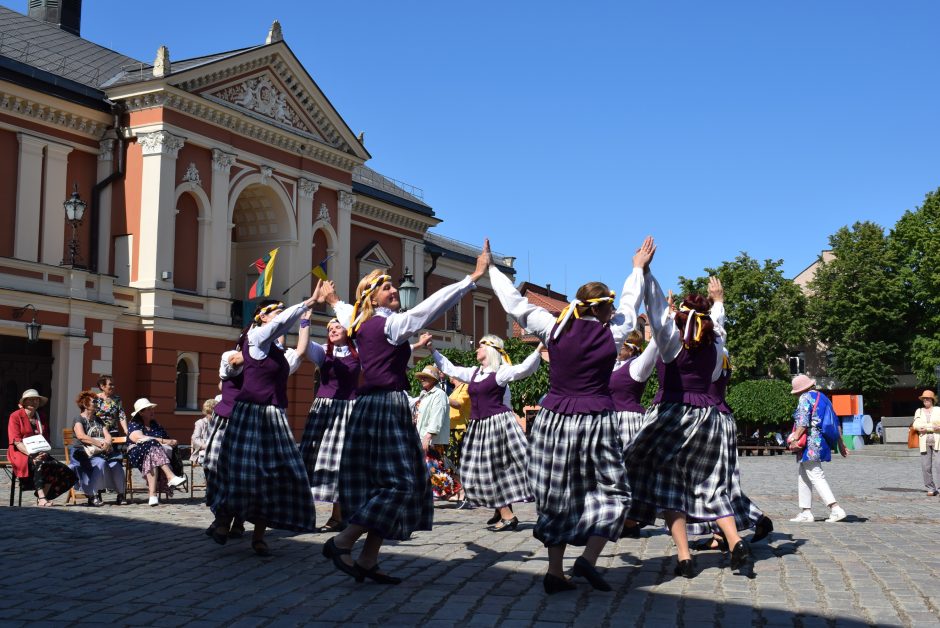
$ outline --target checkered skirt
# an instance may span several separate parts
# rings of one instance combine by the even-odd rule
[[[645,416],[643,413],[628,411],[618,411],[614,414],[619,426],[619,434],[624,452],[634,437],[640,430],[644,424]]]
[[[486,418],[471,421],[463,441],[460,474],[467,500],[474,504],[491,508],[503,507],[516,502],[530,501],[532,497],[527,485],[526,471],[527,443],[525,435],[513,413],[506,412]]]
[[[211,502],[215,489],[215,484],[214,473],[218,464],[219,454],[228,423],[228,418],[213,414],[210,421],[209,430],[210,436],[207,444],[206,451],[203,463],[203,468],[206,481],[206,500],[207,504]]]
[[[213,512],[231,514],[248,521],[265,524],[269,527],[297,531],[312,531],[315,526],[315,512],[306,471],[283,410],[274,406],[237,402],[229,419],[213,471],[215,489],[208,503]]]
[[[653,405],[648,410],[644,424],[624,453],[628,481],[632,495],[628,518],[651,525],[664,510],[685,513],[689,524],[707,523],[726,516],[738,516],[731,492],[731,482],[736,464],[736,448],[734,423],[723,420],[715,406],[704,407],[669,402]]]
[[[543,407],[533,421],[528,457],[528,482],[535,499],[538,517],[534,530],[534,536],[547,546],[564,543],[583,546],[592,535],[615,541],[619,538],[629,497],[616,418],[612,411],[593,414],[557,414]]]
[[[346,427],[354,405],[354,400],[343,400],[327,398],[316,398],[309,413],[300,448],[310,483],[310,489],[315,501],[334,503],[338,501],[338,478],[346,431]]]
[[[732,470],[730,477],[725,477],[738,531],[754,527],[763,515],[762,511],[745,495],[741,485],[740,470],[737,458],[737,446],[731,446],[729,464]],[[707,534],[720,531],[716,523],[691,523],[687,525],[687,534],[692,535]],[[726,424],[726,430],[731,431],[732,443],[736,443],[736,423],[733,414],[719,412],[720,420]]]
[[[339,500],[344,518],[350,523],[361,525],[380,534],[384,539],[407,540],[414,530],[431,530],[433,515],[432,491],[423,453],[405,393],[400,391],[380,391],[358,396],[348,421],[339,474]]]

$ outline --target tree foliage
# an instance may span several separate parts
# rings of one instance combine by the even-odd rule
[[[904,331],[905,297],[898,262],[881,227],[871,222],[857,222],[851,228],[843,227],[829,238],[834,258],[827,262],[820,261],[815,277],[809,287],[812,292],[808,308],[813,327],[820,341],[829,347],[832,358],[827,367],[827,374],[838,380],[842,386],[860,391],[868,398],[877,399],[896,381],[895,366],[900,355],[900,344]]]
[[[787,355],[805,344],[808,336],[808,323],[806,315],[806,300],[799,287],[785,277],[781,270],[783,260],[764,260],[763,265],[743,251],[733,260],[724,262],[716,268],[705,268],[706,276],[690,279],[681,276],[679,281],[683,294],[698,293],[707,294],[708,276],[717,276],[722,282],[725,294],[726,326],[728,333],[728,349],[735,367],[734,381],[766,377],[786,377],[788,373],[786,361]]]
[[[797,396],[790,394],[791,386],[785,381],[770,379],[758,379],[739,382],[729,387],[727,394],[727,402],[737,420],[747,423],[758,424],[778,424],[785,423],[791,420],[797,404]]]

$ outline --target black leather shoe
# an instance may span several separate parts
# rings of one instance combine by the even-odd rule
[[[352,550],[340,548],[335,544],[334,538],[329,539],[323,547],[322,552],[323,556],[330,558],[334,566],[339,570],[355,578],[357,582],[362,582],[364,578],[363,572],[353,564],[351,565],[344,562],[341,557],[350,554]]]
[[[690,559],[678,560],[674,571],[675,575],[690,579],[695,577],[694,562]]]
[[[228,538],[240,538],[244,535],[245,531],[244,524],[239,522],[234,522],[228,532]]]
[[[485,523],[488,525],[493,525],[497,523],[501,520],[501,515],[499,510],[497,508],[494,515]]]
[[[543,579],[543,584],[545,592],[550,595],[566,591],[575,590],[576,586],[572,583],[567,578],[559,577],[546,573]]]
[[[690,549],[697,551],[718,551],[725,552],[729,550],[729,548],[726,540],[723,536],[719,535],[690,543]]]
[[[377,583],[382,584],[396,585],[401,583],[402,579],[379,572],[379,568],[378,563],[369,569],[365,569],[356,562],[355,567],[361,576],[372,580]]]
[[[758,521],[755,526],[755,531],[750,541],[751,542],[758,542],[767,537],[774,528],[772,520],[764,514]]]
[[[490,528],[491,531],[511,531],[515,530],[519,526],[519,522],[518,518],[514,516],[512,519],[501,519],[500,522]]]
[[[747,542],[741,539],[734,547],[731,552],[730,565],[732,570],[737,570],[744,566],[751,560],[751,554]]]
[[[602,591],[612,591],[611,587],[600,574],[593,565],[592,565],[583,556],[576,559],[572,572],[573,575],[585,578],[591,584],[594,589]]]

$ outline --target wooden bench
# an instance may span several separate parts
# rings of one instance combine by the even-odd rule
[[[738,445],[737,447],[738,455],[750,456],[754,455],[761,456],[766,455],[770,456],[786,454],[788,451],[786,447],[773,445]]]
[[[132,467],[129,458],[125,453],[122,457],[125,473],[125,497],[130,502],[135,489],[133,485]],[[77,440],[72,429],[63,429],[63,440],[65,456],[65,464],[70,466],[70,448]],[[70,501],[75,505],[77,501],[75,487],[70,488],[66,504]],[[126,437],[112,437],[112,443],[115,445],[126,445]],[[142,490],[146,492],[146,487]]]

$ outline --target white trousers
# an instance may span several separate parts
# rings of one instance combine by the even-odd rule
[[[798,490],[799,505],[801,509],[810,509],[812,504],[812,490],[815,489],[821,500],[828,506],[837,501],[832,492],[824,474],[821,463],[817,461],[799,462]]]

